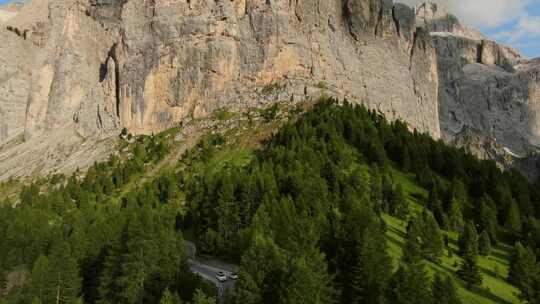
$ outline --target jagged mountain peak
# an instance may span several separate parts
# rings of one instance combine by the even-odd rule
[[[417,21],[417,25],[426,28],[429,32],[443,34],[445,33],[464,37],[477,40],[487,39],[486,36],[479,31],[462,24],[457,17],[449,12],[447,8],[443,5],[427,1],[415,7]]]

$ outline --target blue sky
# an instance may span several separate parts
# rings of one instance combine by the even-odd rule
[[[451,12],[459,17],[462,22],[484,32],[487,36],[511,46],[521,51],[523,55],[530,58],[535,57],[540,57],[540,0],[430,0],[433,2],[444,4]],[[403,2],[411,4],[425,1],[423,0],[394,0],[397,2]],[[11,2],[13,0],[0,0],[0,4]]]
[[[540,0],[430,0],[433,2],[443,4],[465,24],[484,32],[487,36],[517,49],[525,56],[530,58],[535,57],[540,57]],[[410,4],[425,2],[424,0],[395,0],[395,2],[402,2]]]
[[[483,30],[487,35],[519,49],[523,54],[530,58],[535,57],[540,57],[540,1],[531,1],[526,7],[522,15],[495,27],[486,27]]]

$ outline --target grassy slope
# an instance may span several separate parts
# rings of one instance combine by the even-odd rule
[[[453,251],[452,257],[444,256],[441,265],[428,262],[426,263],[428,271],[432,274],[436,272],[446,275],[451,275],[458,284],[459,293],[462,298],[464,303],[469,304],[500,303],[519,303],[516,294],[519,291],[505,281],[508,271],[509,252],[510,248],[504,244],[494,249],[491,256],[479,258],[479,265],[482,269],[484,278],[482,288],[474,291],[470,291],[466,289],[455,273],[461,263],[461,259],[456,254],[458,250],[457,245],[458,233],[448,233]],[[406,222],[388,215],[383,215],[384,219],[388,225],[388,229],[387,236],[389,240],[389,251],[394,261],[396,268],[402,253],[402,248],[406,231]],[[393,171],[396,182],[401,183],[411,203],[411,206],[414,212],[421,212],[423,207],[417,197],[427,198],[428,192],[424,189],[418,186],[414,181],[414,176],[405,174],[398,171]]]

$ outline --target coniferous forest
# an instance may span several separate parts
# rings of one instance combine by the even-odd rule
[[[166,157],[174,144],[164,135],[130,137],[129,154],[112,155],[107,162],[97,163],[85,173],[76,172],[71,177],[53,176],[25,186],[15,199],[6,198],[0,209],[0,272],[3,288],[0,303],[217,303],[222,301],[239,304],[274,303],[416,303],[467,303],[464,292],[480,293],[493,303],[509,303],[496,297],[486,281],[487,276],[496,277],[516,291],[510,295],[524,303],[540,303],[540,186],[530,183],[517,172],[502,172],[493,161],[481,161],[464,151],[411,130],[401,121],[389,122],[380,114],[360,106],[325,98],[307,111],[299,111],[252,151],[247,161],[236,165],[207,166],[227,143],[227,136],[215,133],[206,135],[195,148],[184,153],[180,163],[141,182],[140,176]],[[191,272],[185,239],[193,241],[200,252],[238,264],[239,277],[233,295],[222,300],[213,284]],[[480,261],[505,260],[507,271],[487,270]],[[265,122],[275,121],[278,109],[274,107],[260,113]],[[452,269],[445,269],[448,258],[459,257]],[[410,190],[411,185],[426,192],[423,196]],[[388,235],[399,234],[400,245]],[[509,258],[499,257],[503,249],[509,252]],[[405,230],[399,232],[395,223],[403,223]]]

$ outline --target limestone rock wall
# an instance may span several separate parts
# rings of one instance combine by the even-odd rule
[[[439,84],[440,123],[443,136],[448,142],[465,142],[461,137],[465,134],[464,130],[473,130],[479,136],[496,142],[498,146],[505,149],[513,157],[526,155],[537,150],[540,145],[540,101],[538,77],[540,65],[522,58],[518,52],[510,48],[492,41],[461,25],[457,19],[433,3],[419,6],[417,13],[417,22],[430,31],[437,53]],[[479,152],[478,147],[474,149],[478,155],[493,159],[488,151]]]
[[[70,155],[77,155],[77,144],[114,137],[124,126],[134,133],[155,133],[173,126],[186,119],[211,117],[214,110],[223,107],[235,112],[280,101],[300,102],[326,94],[363,103],[386,114],[390,119],[399,118],[406,120],[411,127],[459,145],[470,143],[464,134],[473,134],[487,144],[469,144],[478,156],[497,159],[503,154],[522,156],[537,151],[540,144],[540,61],[523,59],[517,51],[490,40],[477,31],[463,25],[444,9],[434,4],[421,5],[416,9],[388,0],[32,0],[0,25],[0,144],[0,159],[0,171],[20,173],[16,157],[23,147],[33,147],[23,160],[33,165],[32,157],[43,157],[36,149],[51,151],[45,143],[51,142]],[[83,154],[98,158],[93,145],[88,144]],[[4,168],[8,159],[13,166]]]
[[[0,64],[8,66],[0,76],[0,144],[24,133],[26,140],[49,134],[58,129],[71,129],[84,138],[105,138],[117,133],[123,126],[135,133],[149,133],[161,131],[189,117],[209,117],[215,109],[223,107],[238,110],[283,100],[300,101],[325,93],[362,102],[394,118],[403,118],[413,127],[439,137],[437,57],[431,36],[416,31],[414,10],[402,5],[394,5],[392,0],[141,0],[32,0],[0,30],[0,36],[12,46],[0,45]]]

